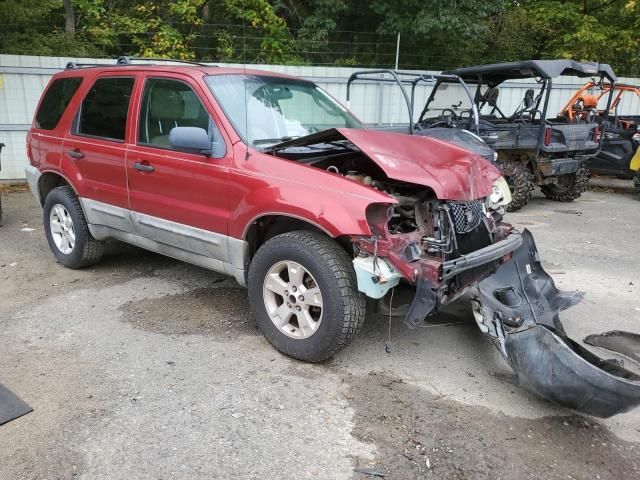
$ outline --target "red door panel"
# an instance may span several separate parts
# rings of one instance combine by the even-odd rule
[[[126,149],[125,145],[102,140],[86,139],[71,135],[64,139],[61,168],[63,173],[78,186],[80,196],[127,209],[128,205],[128,197],[125,166]]]
[[[228,178],[228,163],[227,158],[218,159],[142,146],[130,146],[127,155],[127,170],[131,210],[178,223],[211,231],[226,234],[228,213],[228,199],[226,194]],[[136,168],[136,163],[151,167],[154,171],[147,171]]]

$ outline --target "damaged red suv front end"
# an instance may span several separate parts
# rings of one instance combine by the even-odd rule
[[[509,201],[509,190],[497,169],[486,160],[452,144],[431,138],[351,129],[332,129],[283,143],[272,149],[293,159],[297,158],[296,148],[341,143],[354,149],[351,155],[340,154],[332,156],[325,152],[321,162],[313,164],[329,171],[365,185],[387,195],[388,203],[371,203],[366,210],[366,218],[371,234],[350,236],[356,254],[353,262],[357,277],[359,290],[370,298],[383,299],[395,286],[416,292],[404,319],[408,326],[415,327],[442,306],[457,298],[509,258],[511,253],[522,244],[521,234],[502,221],[505,206]],[[304,155],[302,149],[297,151],[300,156]]]
[[[510,200],[510,193],[505,181],[489,162],[451,144],[430,138],[348,129],[333,129],[279,144],[270,151],[289,159],[299,160],[305,157],[305,148],[323,145],[342,145],[352,151],[325,152],[312,164],[387,195],[388,202],[372,202],[367,206],[365,215],[370,234],[348,235],[354,250],[353,266],[357,277],[358,289],[368,297],[379,300],[387,313],[403,316],[408,327],[415,328],[448,303],[469,291],[476,323],[483,333],[488,335],[516,373],[522,385],[544,398],[589,414],[606,417],[634,408],[640,401],[640,377],[616,364],[602,360],[566,336],[558,312],[578,303],[582,297],[578,292],[560,292],[542,267],[536,246],[529,232],[520,233],[503,220],[504,209]],[[398,301],[391,305],[394,292]]]

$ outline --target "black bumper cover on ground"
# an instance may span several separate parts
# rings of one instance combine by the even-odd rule
[[[560,311],[578,303],[583,296],[578,292],[562,292],[557,289],[552,279],[542,268],[532,234],[525,229],[522,245],[514,252],[512,260],[504,264],[493,274],[479,283],[475,301],[476,319],[481,329],[491,336],[517,375],[521,385],[535,393],[551,401],[594,416],[607,417],[630,410],[640,404],[640,376],[612,362],[601,359],[566,336],[558,315]]]

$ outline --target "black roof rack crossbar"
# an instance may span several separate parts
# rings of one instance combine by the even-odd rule
[[[133,66],[135,61],[148,62],[155,61],[179,63],[204,67],[215,67],[218,65],[209,65],[194,61],[178,59],[143,57],[139,57],[120,56],[117,59],[115,64],[97,63],[90,63],[68,62],[65,67],[66,70],[78,69],[81,68],[104,67]]]
[[[140,57],[122,56],[117,59],[116,65],[132,65],[132,61],[157,61],[168,62],[181,63],[198,66],[207,67],[214,65],[207,65],[203,63],[189,60],[179,59],[162,58],[154,57]]]

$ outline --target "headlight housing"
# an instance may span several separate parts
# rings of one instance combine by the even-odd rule
[[[512,198],[509,186],[506,180],[502,175],[492,184],[492,192],[489,196],[488,199],[489,208],[495,210],[499,208],[507,205],[511,202]]]

